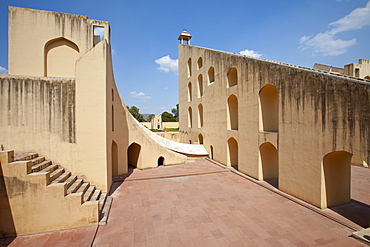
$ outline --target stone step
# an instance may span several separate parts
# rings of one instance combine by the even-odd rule
[[[99,212],[101,212],[104,206],[105,202],[107,198],[107,194],[105,193],[101,193],[100,197],[99,198]]]
[[[67,190],[77,179],[77,176],[75,175],[73,175],[69,177],[65,182],[67,186]]]
[[[38,172],[49,172],[51,173],[58,168],[58,165],[56,164],[52,164],[48,166],[40,171]]]
[[[50,181],[52,181],[59,177],[60,175],[64,173],[64,168],[59,168],[55,170],[50,174]]]
[[[67,193],[68,194],[70,194],[76,192],[80,187],[83,183],[83,180],[82,179],[78,179],[68,188]]]
[[[51,161],[49,160],[45,160],[47,161],[44,161],[36,165],[32,166],[32,172],[38,172],[44,169],[50,165],[51,165]]]
[[[85,193],[87,189],[88,189],[90,185],[89,182],[86,182],[82,184],[77,191],[78,194],[80,192]]]
[[[84,200],[83,200],[84,202],[90,200],[90,199],[92,196],[95,190],[95,186],[89,186],[89,188],[87,190],[84,195]]]
[[[38,157],[38,153],[15,153],[14,156],[14,161],[25,161],[34,159]]]
[[[33,162],[33,166],[37,165],[44,161],[45,161],[45,157],[35,157],[37,158],[30,160]]]
[[[101,190],[95,190],[92,196],[91,195],[90,201],[97,201],[101,194]]]
[[[65,181],[70,177],[71,173],[72,172],[67,171],[65,172],[58,177],[54,180],[53,179],[52,183],[60,183]]]

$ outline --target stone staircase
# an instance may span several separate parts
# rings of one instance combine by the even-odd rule
[[[0,208],[5,210],[0,210],[0,237],[30,234],[58,230],[68,229],[92,225],[102,225],[106,224],[107,219],[112,201],[112,198],[94,186],[61,167],[60,165],[55,164],[36,153],[15,153],[12,151],[0,151]]]
[[[110,207],[110,203],[105,205],[107,198],[107,193],[103,193],[88,182],[84,182],[83,179],[78,179],[77,175],[73,175],[68,171],[56,164],[52,164],[52,161],[44,159],[46,157],[41,157],[36,153],[14,153],[14,161],[30,161],[33,163],[31,173],[50,173],[50,184],[59,183],[65,183],[67,188],[67,195],[74,193],[82,192],[83,196],[83,203],[87,201],[99,201],[99,209],[100,221],[104,220],[104,216],[102,213],[104,206]],[[101,225],[105,224],[105,222],[100,222]],[[109,208],[106,209],[109,211]]]

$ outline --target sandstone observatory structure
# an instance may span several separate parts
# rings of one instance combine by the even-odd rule
[[[187,143],[202,142],[212,158],[219,162],[236,168],[241,172],[260,180],[277,179],[279,189],[319,207],[324,208],[350,202],[350,163],[358,163],[366,166],[370,161],[370,82],[360,78],[329,73],[287,64],[184,44],[179,44],[179,71],[180,141]]]
[[[151,136],[132,117],[120,97],[114,79],[110,42],[110,27],[108,22],[89,19],[85,16],[13,7],[9,7],[9,56],[8,67],[9,75],[0,75],[0,142],[2,149],[0,156],[1,173],[0,186],[0,236],[18,235],[77,227],[98,223],[106,195],[110,188],[113,176],[127,173],[129,164],[141,169],[171,164],[186,163],[187,155],[208,155],[202,146],[186,145]],[[15,154],[13,150],[27,152],[24,156]],[[39,157],[37,153],[44,155]]]

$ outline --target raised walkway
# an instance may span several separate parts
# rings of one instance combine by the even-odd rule
[[[0,240],[0,246],[158,246],[306,246],[367,246],[350,236],[353,231],[368,226],[370,215],[370,169],[361,167],[352,167],[352,202],[339,208],[321,210],[305,204],[305,203],[285,195],[266,182],[260,182],[238,175],[234,170],[217,165],[205,159],[198,159],[193,163],[161,167],[147,170],[133,170],[129,175],[115,178],[112,189],[113,202],[107,225],[88,227],[70,230],[10,238]]]

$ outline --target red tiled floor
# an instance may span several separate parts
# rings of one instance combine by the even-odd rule
[[[113,202],[107,225],[96,228],[91,227],[59,232],[20,237],[14,239],[10,246],[48,246],[49,242],[53,246],[89,246],[92,241],[94,246],[236,246],[365,246],[353,238],[348,237],[352,231],[344,226],[291,201],[225,169],[205,160],[198,160],[194,163],[164,167],[140,171],[136,169],[126,180],[114,183]],[[358,174],[360,178],[354,181],[352,187],[356,192],[353,193],[353,198],[364,203],[370,203],[368,196],[370,174],[362,176],[366,171],[355,168],[353,174]],[[358,192],[358,187],[363,189]],[[95,239],[94,234],[97,228]]]

